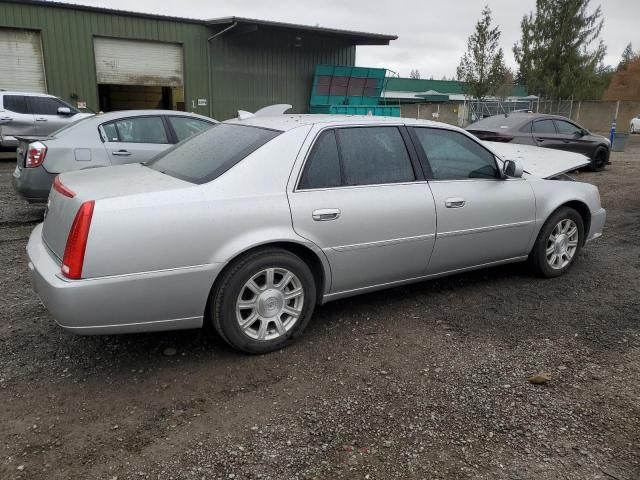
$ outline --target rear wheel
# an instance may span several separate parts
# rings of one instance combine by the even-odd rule
[[[608,159],[608,150],[603,147],[598,147],[594,153],[591,162],[589,166],[590,170],[595,171],[602,171],[605,167],[607,163]]]
[[[561,207],[549,217],[540,231],[529,257],[529,262],[536,274],[548,278],[560,276],[568,270],[574,262],[583,244],[584,232],[584,225],[581,215],[575,210],[568,207]]]
[[[285,347],[303,332],[312,315],[316,299],[316,291],[314,277],[307,264],[294,254],[282,249],[265,249],[243,257],[230,266],[223,274],[212,296],[211,320],[218,334],[232,347],[247,353],[253,354],[270,352]]]

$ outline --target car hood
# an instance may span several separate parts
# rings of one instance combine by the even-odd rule
[[[533,146],[516,144],[484,141],[482,142],[502,160],[513,160],[520,164],[526,172],[537,177],[544,178],[550,178],[585,166],[590,163],[590,159],[582,154],[552,149]]]

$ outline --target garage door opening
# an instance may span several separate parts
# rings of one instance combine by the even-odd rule
[[[99,109],[104,112],[120,110],[155,109],[176,110],[185,111],[184,96],[184,91],[182,87],[169,87],[137,85],[128,85],[98,84],[99,105]]]
[[[184,110],[183,53],[182,45],[177,44],[139,40],[95,37],[94,48],[98,86],[99,108],[104,111],[135,109],[155,109]]]

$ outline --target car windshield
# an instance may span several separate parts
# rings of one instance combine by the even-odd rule
[[[192,183],[201,184],[214,180],[263,145],[283,132],[257,127],[220,123],[171,148],[143,165],[161,172]]]
[[[471,130],[478,130],[485,129],[487,130],[504,129],[510,130],[516,128],[525,120],[530,120],[530,118],[519,115],[510,115],[505,117],[505,115],[495,115],[480,120],[466,127]]]

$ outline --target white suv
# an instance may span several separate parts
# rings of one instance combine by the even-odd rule
[[[5,149],[15,149],[18,142],[16,136],[27,136],[31,138],[43,138],[70,123],[93,114],[82,113],[77,109],[56,97],[44,94],[2,91],[0,89],[0,148]]]
[[[640,114],[639,114],[631,120],[630,125],[630,133],[632,134],[636,133],[640,133]]]

